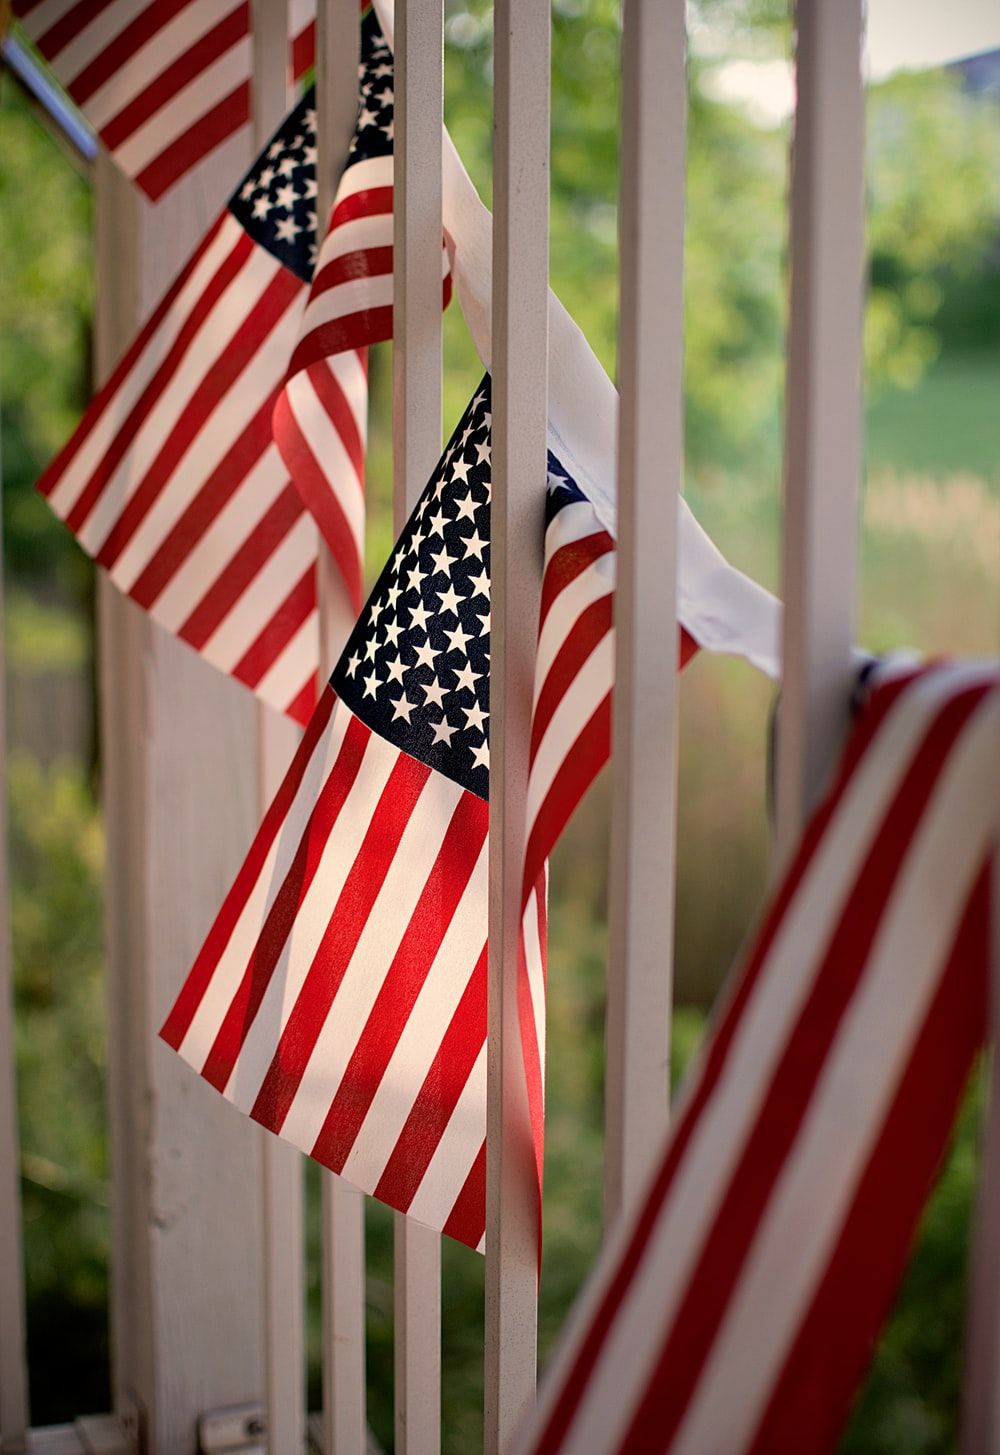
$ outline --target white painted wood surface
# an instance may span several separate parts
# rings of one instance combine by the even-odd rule
[[[153,1455],[191,1455],[197,1418],[206,1409],[259,1397],[262,1381],[261,1296],[260,1143],[258,1129],[186,1067],[156,1034],[240,863],[257,821],[254,705],[251,696],[162,630],[102,578],[99,587],[99,653],[104,804],[107,838],[108,1070],[113,1191],[112,1344],[115,1412],[137,1419]],[[217,213],[229,182],[203,174],[152,209],[102,156],[97,173],[98,371],[103,377]]]
[[[861,386],[864,241],[864,101],[861,66],[863,30],[862,0],[797,0],[796,66],[798,91],[794,125],[790,203],[790,310],[787,355],[783,553],[783,671],[778,726],[776,851],[779,864],[790,853],[835,759],[848,721],[856,608],[858,493],[861,465]]]
[[[550,10],[548,0],[499,0],[494,9],[494,159],[491,582],[490,763],[486,1281],[484,1447],[488,1455],[498,1455],[534,1396],[537,1352],[537,1262],[539,1234],[536,1177],[517,1005],[518,949],[533,676],[540,593],[547,441]]]
[[[20,1181],[20,1164],[13,1021],[13,968],[9,912],[10,898],[6,760],[6,723],[3,542],[0,528],[0,906],[4,907],[0,919],[0,1448],[5,1452],[25,1449],[28,1423],[28,1399]]]
[[[618,582],[615,599],[616,671],[613,707],[612,808],[609,872],[609,950],[606,1049],[605,1222],[608,1227],[639,1192],[662,1132],[668,1100],[674,921],[679,686],[669,644],[676,640],[678,516],[683,479],[683,270],[686,113],[685,0],[626,0],[623,9],[620,240],[618,511]]]
[[[403,528],[441,453],[441,294],[440,241],[442,232],[443,0],[398,0],[395,11],[394,48],[394,149],[393,510],[394,536]],[[394,1391],[396,1455],[437,1455],[440,1450],[441,1332],[441,1240],[439,1235],[398,1213],[394,1216]]]

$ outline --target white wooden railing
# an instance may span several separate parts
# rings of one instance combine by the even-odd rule
[[[305,1448],[303,1159],[206,1089],[156,1038],[156,1028],[291,753],[293,733],[102,583],[100,591],[101,712],[108,863],[109,1116],[114,1186],[112,1331],[114,1416],[28,1437],[8,934],[0,935],[0,1446],[5,1450],[127,1451],[191,1455],[199,1428],[206,1448],[266,1448],[279,1455]],[[677,500],[682,480],[682,304],[685,129],[684,0],[625,0],[623,30],[618,601],[607,1043],[606,1222],[629,1206],[667,1112],[676,805],[677,689],[661,646],[676,629]],[[536,627],[538,494],[546,451],[549,0],[497,0],[495,8],[492,627],[488,1138],[484,1447],[496,1455],[533,1396],[536,1370],[536,1213],[533,1177],[517,1150],[527,1144],[515,984],[530,702],[525,695]],[[784,523],[784,663],[777,772],[777,858],[793,843],[844,729],[855,615],[861,376],[863,128],[861,0],[798,0],[798,101],[790,205],[791,274]],[[394,522],[400,528],[440,453],[441,422],[442,0],[395,0],[395,173]],[[102,159],[97,164],[98,373],[103,375],[198,238],[219,205],[211,163],[155,211]],[[308,1434],[329,1455],[360,1455],[366,1446],[363,1198],[338,1179],[323,1175],[324,1415]],[[395,1446],[400,1455],[434,1455],[440,1448],[440,1243],[435,1234],[395,1219]],[[994,1105],[980,1224],[965,1421],[966,1455],[1000,1449],[1000,1118]],[[354,123],[357,48],[357,0],[318,0],[319,217]],[[284,0],[254,0],[257,144],[286,110],[288,22]],[[0,835],[0,899],[9,896]]]

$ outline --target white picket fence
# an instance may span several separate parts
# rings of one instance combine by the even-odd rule
[[[323,1176],[324,1416],[307,1429],[304,1387],[303,1159],[210,1092],[155,1035],[290,750],[290,730],[103,583],[100,589],[100,696],[108,860],[109,1111],[113,1177],[113,1415],[28,1433],[8,938],[0,940],[0,1449],[193,1455],[198,1430],[205,1449],[366,1451],[363,1198],[327,1174]],[[682,481],[681,380],[685,117],[684,0],[625,0],[623,29],[618,603],[607,1042],[606,1221],[630,1205],[666,1117],[676,812],[677,688],[661,648],[676,626],[677,493]],[[492,622],[488,1146],[484,1450],[497,1455],[534,1394],[536,1371],[536,1217],[534,1188],[514,1153],[524,1115],[515,980],[530,705],[515,688],[533,651],[538,587],[526,565],[537,554],[535,505],[546,449],[550,0],[496,0],[495,41]],[[863,250],[862,0],[798,0],[798,87],[790,212],[791,291],[784,517],[784,670],[777,769],[777,859],[789,852],[845,727],[855,613]],[[394,515],[400,526],[439,456],[441,405],[442,0],[396,0]],[[219,197],[209,172],[170,197],[169,226],[103,158],[96,161],[99,374],[105,373],[212,218]],[[400,1455],[433,1455],[440,1450],[440,1247],[437,1235],[395,1219],[395,1446]],[[977,1239],[964,1455],[1000,1450],[1000,1116],[995,1087]],[[358,0],[318,0],[319,178],[332,177],[354,123]],[[286,109],[286,0],[254,0],[257,134],[261,142]],[[0,896],[8,892],[0,837]]]

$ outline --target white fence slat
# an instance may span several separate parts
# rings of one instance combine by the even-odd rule
[[[323,1429],[326,1455],[362,1455],[366,1448],[365,1301],[364,1198],[358,1191],[331,1173],[322,1174],[323,1307]],[[317,158],[317,214],[321,231],[325,229],[337,180],[356,121],[358,88],[357,69],[359,50],[358,8],[354,0],[318,0],[316,26]],[[330,599],[328,585],[334,568],[327,552],[321,548],[319,582],[322,675],[327,676],[342,645],[334,636],[326,606]]]
[[[965,1376],[962,1402],[961,1447],[963,1455],[979,1455],[1000,1450],[1000,802],[996,814],[997,830],[991,884],[990,1053],[985,1130],[979,1168],[979,1186],[969,1265]],[[1000,798],[1000,782],[992,785],[995,797]]]
[[[535,1168],[517,1006],[518,947],[533,669],[539,605],[547,439],[547,309],[549,173],[550,12],[548,0],[498,0],[494,10],[494,161],[491,572],[491,662],[486,1282],[484,1444],[487,1455],[498,1455],[534,1395],[537,1353],[537,1258],[539,1234]]]
[[[263,1235],[263,1294],[265,1389],[268,1447],[272,1455],[303,1449],[305,1437],[304,1339],[305,1327],[303,1189],[303,1158],[295,1148],[264,1130],[261,1134],[261,1187]],[[285,116],[291,99],[288,0],[254,0],[252,14],[253,52],[253,114],[254,152],[259,152]],[[277,791],[294,749],[297,734],[292,724],[274,709],[257,702],[258,805],[262,817]]]
[[[25,1449],[28,1420],[28,1399],[20,1183],[20,1165],[13,1024],[13,970],[9,912],[10,896],[7,799],[3,540],[0,529],[0,1450],[17,1451]]]
[[[618,580],[615,605],[616,673],[613,707],[612,814],[609,874],[609,955],[606,1054],[605,1219],[609,1226],[641,1187],[665,1120],[669,1082],[677,802],[678,682],[662,644],[676,634],[678,510],[683,474],[683,265],[686,103],[684,0],[626,0],[623,8],[620,263],[618,502]]]
[[[393,505],[394,535],[402,529],[439,457],[441,444],[441,294],[440,243],[442,228],[441,128],[443,124],[443,0],[397,0],[394,28],[394,272]],[[437,1455],[440,1449],[441,1323],[441,1236],[398,1213],[394,1217],[394,1369],[395,1447],[398,1455]]]
[[[789,854],[834,761],[847,724],[855,611],[858,523],[858,485],[861,467],[861,397],[863,262],[864,101],[861,65],[863,29],[862,0],[797,0],[797,87],[790,200],[790,310],[787,355],[783,556],[783,664],[777,766],[777,860]]]
[[[107,836],[108,1058],[113,1209],[112,1310],[113,1383],[116,1413],[141,1425],[147,1447],[161,1455],[190,1455],[191,1433],[204,1411],[258,1395],[262,1381],[259,1129],[197,1078],[158,1037],[158,1031],[252,836],[257,817],[253,754],[253,698],[152,622],[102,577],[99,584],[99,653],[105,823]],[[97,335],[99,372],[105,374],[225,201],[227,182],[209,166],[153,208],[102,155],[97,168]]]

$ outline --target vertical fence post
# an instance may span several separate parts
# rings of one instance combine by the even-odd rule
[[[322,1174],[323,1302],[323,1396],[325,1455],[361,1455],[366,1445],[365,1298],[364,1198],[360,1192],[329,1172]],[[317,123],[317,215],[320,229],[325,229],[339,172],[355,125],[358,93],[357,69],[359,53],[358,5],[355,0],[317,0],[316,59]],[[322,675],[329,675],[341,644],[335,637],[329,613],[332,561],[321,546],[319,583]]]
[[[684,0],[625,0],[623,9],[621,142],[618,499],[618,571],[615,604],[616,670],[613,709],[612,809],[609,879],[609,951],[606,1068],[605,1213],[608,1226],[635,1197],[659,1140],[668,1097],[676,850],[678,680],[672,657],[662,647],[677,636],[677,550],[679,501],[683,480],[683,270],[686,95]]]
[[[494,10],[494,99],[493,368],[492,419],[489,914],[488,995],[485,1451],[498,1455],[534,1395],[537,1351],[537,1268],[539,1228],[535,1170],[518,1012],[518,951],[534,656],[539,608],[547,433],[550,8],[548,0],[498,0]]]
[[[27,1448],[28,1403],[18,1127],[13,1012],[13,971],[9,913],[11,888],[9,879],[7,802],[3,537],[0,526],[0,1451],[21,1451]]]
[[[393,534],[400,533],[439,457],[441,445],[441,369],[442,357],[440,248],[442,232],[443,0],[397,0],[394,25],[393,464]],[[436,1455],[440,1448],[440,1400],[441,1360],[440,1235],[397,1212],[394,1217],[395,1449],[398,1455]]]
[[[301,1153],[289,1143],[261,1129],[261,1213],[263,1225],[263,1272],[264,1368],[268,1450],[274,1455],[303,1450],[305,1435],[304,1339],[305,1333],[303,1191],[303,1159]],[[259,153],[282,120],[290,103],[289,0],[253,0],[252,17],[253,55],[253,128],[255,153]],[[297,734],[293,724],[273,708],[257,702],[258,806],[262,817],[274,797],[293,752]]]
[[[864,129],[864,101],[861,65],[863,24],[861,0],[797,0],[796,94],[790,203],[790,309],[787,352],[783,553],[783,672],[778,727],[776,851],[779,862],[787,858],[833,763],[848,721],[855,612],[861,431]]]

